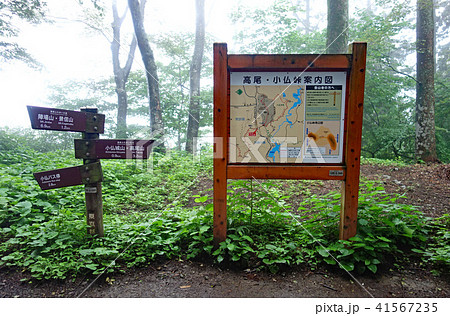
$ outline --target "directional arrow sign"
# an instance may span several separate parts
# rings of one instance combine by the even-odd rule
[[[28,111],[31,123],[33,129],[68,131],[94,133],[104,133],[104,128],[105,116],[102,114],[75,111],[59,109],[39,107],[31,106],[27,106]]]
[[[154,140],[141,140],[119,139],[94,139],[90,140],[82,139],[75,139],[75,158],[84,159],[148,159],[152,144],[153,144]]]
[[[78,185],[85,184],[101,182],[103,179],[101,166],[99,162],[95,162],[97,163],[85,164],[86,165],[72,167],[41,172],[35,173],[33,174],[39,185],[42,190],[45,190],[58,188]]]

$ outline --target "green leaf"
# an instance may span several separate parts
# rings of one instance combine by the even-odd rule
[[[272,250],[276,250],[277,248],[277,247],[271,244],[267,244],[266,247],[266,249]]]
[[[204,197],[197,198],[196,197],[194,201],[197,203],[203,203],[208,200],[209,197],[207,196],[202,196]]]
[[[370,264],[372,265],[368,265],[367,268],[374,273],[378,272],[377,271],[377,266],[374,264]]]
[[[389,243],[392,242],[391,240],[385,237],[381,236],[377,236],[377,238],[381,240]]]
[[[79,250],[80,255],[85,256],[90,255],[94,253],[94,250],[90,249],[83,249]]]
[[[329,258],[324,258],[324,261],[327,263],[331,265],[335,265],[336,263],[336,261],[331,257],[327,257]]]
[[[264,260],[263,258],[263,263],[267,265],[269,265],[273,264],[274,261],[270,259],[266,258]]]
[[[343,248],[339,250],[341,252],[342,256],[339,257],[342,257],[347,256],[353,254],[354,252],[354,250],[352,249]]]
[[[231,259],[233,261],[239,261],[240,260],[240,256],[236,254],[234,254]]]
[[[366,226],[369,222],[367,220],[363,219],[359,219],[358,222],[359,225]]]
[[[381,263],[378,259],[374,258],[373,260],[372,258],[372,263],[376,265],[376,264],[380,264]]]
[[[57,232],[50,232],[50,233],[46,235],[47,239],[52,239],[58,236],[60,234]]]
[[[354,264],[352,263],[340,263],[341,268],[342,268],[347,271],[353,271],[354,269]]]
[[[28,201],[23,201],[18,203],[17,202],[16,207],[27,209],[31,209],[32,205],[32,203]]]
[[[415,230],[410,228],[406,226],[404,228],[405,234],[406,236],[411,237],[412,237],[413,234]]]
[[[209,230],[210,226],[208,225],[204,225],[200,227],[199,232],[201,234],[202,234],[207,231]]]
[[[325,248],[321,247],[322,248],[318,248],[317,250],[320,255],[324,257],[329,257],[330,254],[329,253]]]
[[[94,263],[92,264],[87,264],[85,267],[91,270],[97,270],[98,264],[94,264]]]
[[[236,245],[232,243],[228,243],[230,244],[227,244],[227,247],[229,251],[234,251],[236,249]]]

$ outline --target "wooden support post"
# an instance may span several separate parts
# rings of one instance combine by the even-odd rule
[[[354,43],[350,46],[352,50],[352,66],[349,81],[349,86],[346,133],[347,137],[344,152],[344,161],[346,168],[345,180],[343,182],[341,191],[342,195],[339,234],[339,239],[346,240],[356,235],[357,225],[358,195],[359,187],[360,165],[361,141],[363,113],[364,91],[366,63],[366,59],[367,43]]]
[[[228,134],[228,98],[227,94],[228,89],[227,70],[227,45],[223,43],[214,43],[214,114],[214,126],[213,130],[214,136],[214,157],[213,162],[214,166],[213,185],[214,192],[213,197],[214,208],[213,225],[213,238],[214,246],[218,247],[219,243],[226,239],[227,229],[227,188]]]
[[[102,187],[101,182],[95,182],[97,183],[85,184],[86,215],[88,227],[88,234],[94,235],[95,234],[101,237],[104,237],[103,216],[102,191]],[[82,138],[86,140],[99,139],[99,133],[82,133]],[[99,159],[83,159],[83,166],[90,163],[99,162]],[[95,108],[85,108],[80,110],[83,112],[97,113],[98,110]],[[97,119],[94,115],[94,121]]]

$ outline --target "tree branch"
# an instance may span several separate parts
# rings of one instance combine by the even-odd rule
[[[386,60],[386,65],[396,73],[406,76],[411,79],[415,81],[416,83],[420,83],[414,77],[406,73],[400,71],[394,68],[391,64],[390,59],[389,61],[389,56],[382,54],[382,55]]]
[[[394,72],[408,77],[414,80],[414,81],[418,83],[418,81],[412,76],[403,72],[397,70],[389,63],[386,65],[394,71]]]

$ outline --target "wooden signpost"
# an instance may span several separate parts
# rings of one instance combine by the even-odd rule
[[[71,186],[94,183],[102,181],[102,171],[100,163],[96,162],[97,163],[93,163],[80,166],[65,168],[42,172],[34,173],[34,176],[39,185],[42,190],[46,190]]]
[[[227,179],[311,179],[343,181],[339,239],[348,239],[356,234],[360,165],[361,139],[367,43],[354,43],[350,45],[351,53],[327,55],[234,55],[227,53],[227,44],[215,43],[214,48],[214,206],[213,233],[215,246],[225,240],[227,233]]]
[[[100,159],[148,159],[154,140],[112,139],[99,140],[99,134],[104,132],[105,115],[97,113],[97,108],[87,108],[76,111],[39,107],[27,106],[31,124],[33,129],[82,132],[82,139],[75,139],[75,157],[83,160],[83,165],[79,166],[34,173],[35,178],[42,190],[45,190],[85,184],[86,221],[88,225],[87,234],[104,236],[103,221],[102,186],[103,177]]]
[[[97,114],[96,111],[92,112],[84,111],[80,112],[76,111],[48,108],[31,106],[27,106],[28,111],[31,123],[33,129],[67,131],[93,133],[104,133],[104,128],[105,116],[102,114]]]
[[[140,140],[118,139],[97,139],[93,140],[75,139],[75,158],[86,159],[148,159],[150,152],[152,143],[153,145],[154,140]]]

